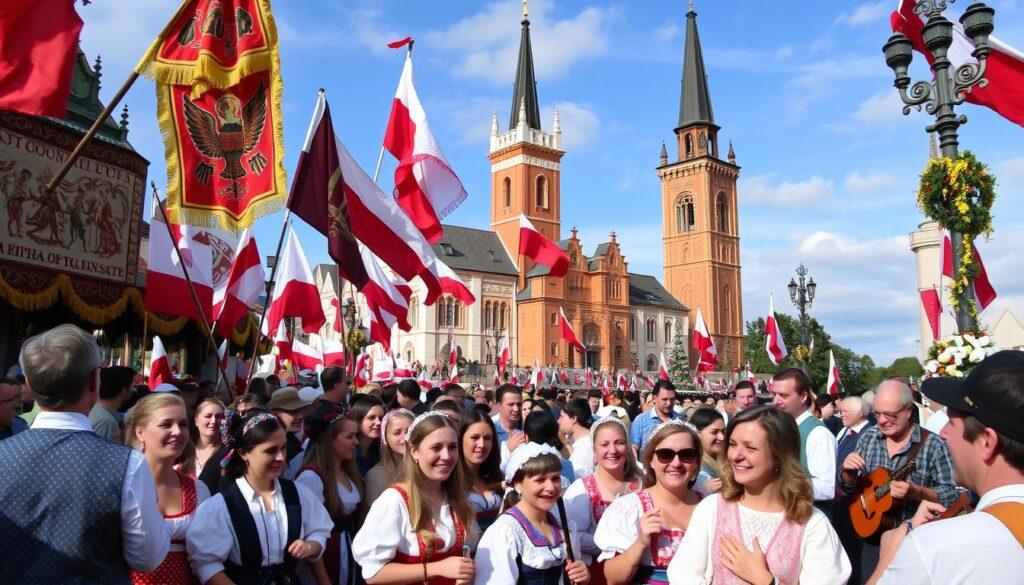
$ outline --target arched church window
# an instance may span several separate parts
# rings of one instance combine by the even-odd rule
[[[676,219],[676,227],[677,233],[681,233],[694,230],[695,228],[695,213],[693,196],[689,194],[685,194],[677,198],[675,207]]]
[[[646,362],[646,371],[653,371],[658,369],[658,359],[652,354],[648,354]]]
[[[549,204],[548,193],[548,186],[546,177],[543,175],[539,175],[536,180],[536,206],[541,209],[547,209]]]
[[[692,157],[693,153],[693,146],[692,135],[688,134],[684,138],[685,152],[686,158]]]
[[[729,206],[727,197],[725,193],[719,193],[717,198],[716,211],[718,218],[718,230],[724,233],[729,233]]]
[[[504,207],[507,208],[511,207],[511,181],[509,177],[505,177],[503,183],[503,195]]]
[[[667,345],[672,338],[672,327],[673,323],[672,323],[671,319],[666,319],[664,326],[664,341]]]
[[[647,342],[656,342],[656,323],[653,318],[649,318],[646,323],[646,338]]]

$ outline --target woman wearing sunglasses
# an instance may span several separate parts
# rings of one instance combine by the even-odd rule
[[[770,405],[741,411],[731,422],[725,434],[726,454],[721,470],[722,487],[719,493],[708,496],[693,510],[688,529],[677,554],[670,564],[668,574],[672,584],[740,583],[767,584],[798,582],[802,585],[840,585],[846,583],[852,568],[835,532],[824,514],[813,507],[811,484],[800,465],[800,437],[794,418]]]
[[[687,423],[671,421],[656,426],[641,453],[641,463],[644,469],[643,489],[639,492],[618,497],[603,514],[594,535],[595,544],[602,550],[599,561],[604,561],[604,577],[610,585],[662,585],[668,583],[667,568],[687,530],[691,514],[701,498],[692,488],[700,468],[701,444],[697,431]]]

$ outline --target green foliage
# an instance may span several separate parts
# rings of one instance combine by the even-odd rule
[[[677,326],[671,347],[669,349],[669,354],[666,358],[669,372],[669,378],[679,391],[691,385],[691,376],[689,366],[689,356],[688,358],[689,345],[687,337],[682,333],[682,327]]]
[[[882,378],[890,378],[899,377],[919,379],[924,373],[923,367],[918,359],[914,357],[902,357],[897,359],[889,366],[882,369]]]

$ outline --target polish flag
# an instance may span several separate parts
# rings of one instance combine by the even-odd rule
[[[322,350],[324,362],[324,366],[341,366],[345,364],[345,350],[344,345],[340,341],[324,338],[320,338],[320,346]]]
[[[321,302],[320,295],[304,252],[293,229],[289,228],[287,239],[282,255],[277,259],[279,263],[269,307],[264,324],[263,334],[268,336],[270,331],[276,331],[284,317],[301,317],[303,329],[307,333],[316,333],[326,321]]]
[[[834,357],[832,350],[830,348],[829,357],[829,371],[827,385],[827,390],[830,395],[835,395],[839,393],[840,381],[840,375]]]
[[[377,317],[376,321],[379,326],[386,326],[386,332],[387,342],[380,342],[389,348],[391,327],[397,323],[402,330],[408,331],[412,328],[408,321],[408,301],[411,290],[404,281],[399,281],[399,286],[388,276],[381,264],[381,260],[366,246],[360,245],[360,252],[368,277],[368,281],[361,291],[366,301],[367,306],[371,315]],[[382,337],[385,332],[378,327],[377,336]],[[407,289],[408,293],[400,289],[400,284]],[[371,338],[374,332],[371,327]]]
[[[659,375],[659,380],[666,381],[670,380],[669,372],[665,357],[662,351],[660,355],[658,375]]]
[[[520,386],[521,379],[520,378],[520,373],[517,367],[513,372],[511,379],[511,383],[516,386]]]
[[[564,311],[560,306],[559,311],[560,317],[559,321],[560,333],[560,339],[568,342],[570,346],[576,348],[584,355],[586,354],[586,348],[578,339],[570,323],[564,313]]]
[[[362,388],[369,382],[370,372],[369,362],[370,356],[365,347],[361,352],[356,360],[353,377],[356,388]]]
[[[244,318],[266,287],[265,276],[255,238],[253,238],[251,228],[246,228],[242,233],[225,285],[215,292],[214,299],[213,316],[217,323],[217,332],[226,338],[240,321]]]
[[[333,324],[332,329],[339,334],[342,333],[342,321],[343,315],[340,302],[338,298],[331,298],[331,306],[335,313],[334,323]]]
[[[458,207],[467,198],[467,192],[440,149],[431,130],[413,83],[413,67],[410,51],[407,55],[384,138],[383,145],[399,162],[394,174],[396,200],[427,239],[433,243],[442,237],[441,219]]]
[[[420,374],[417,380],[418,385],[425,390],[431,390],[434,386],[433,382],[430,380],[426,370],[424,369]]]
[[[448,382],[451,383],[459,383],[459,370],[457,365],[453,365],[450,370]]]
[[[499,375],[497,369],[494,374],[493,383],[493,384],[495,388],[500,385],[500,380]]]
[[[781,360],[786,357],[787,351],[779,324],[775,315],[773,294],[771,295],[769,311],[767,315],[765,323],[766,339],[766,349],[769,359],[773,365],[778,365]]]
[[[150,368],[148,382],[148,387],[152,390],[163,383],[170,383],[173,379],[173,375],[165,349],[160,338],[156,335],[153,339],[153,348],[151,354]]]
[[[212,253],[208,238],[199,237],[201,232],[189,225],[170,224],[169,231],[159,210],[155,208],[150,231],[149,252],[146,276],[145,307],[147,311],[186,317],[198,321],[203,320],[209,323],[213,314]],[[200,305],[202,314],[198,313],[185,274],[187,270]],[[179,260],[175,245],[180,250],[184,268]]]
[[[1024,53],[991,36],[989,40],[990,53],[986,61],[985,77],[988,82],[986,86],[975,85],[965,96],[966,101],[988,107],[1015,124],[1024,125]],[[915,50],[924,55],[930,63],[934,58],[925,46],[923,35],[924,23],[919,15],[914,13],[915,0],[900,0],[898,8],[891,16],[891,25],[893,32],[902,32],[912,43]],[[954,69],[966,63],[978,64],[972,53],[975,49],[974,43],[965,33],[962,25],[958,22],[953,22],[953,42],[948,51],[948,57]]]
[[[934,340],[940,339],[940,320],[942,309],[940,298],[937,290],[935,288],[919,291],[922,302]]]
[[[717,351],[715,345],[704,321],[699,307],[696,308],[695,327],[693,333],[693,346],[699,353],[699,359],[697,367],[698,372],[712,371],[717,365]]]
[[[449,267],[439,259],[435,260],[420,276],[427,288],[427,295],[424,301],[424,305],[431,305],[446,292],[466,305],[471,305],[477,300],[462,279]]]
[[[316,371],[324,366],[324,355],[321,349],[316,342],[312,338],[310,344],[306,344],[296,339],[292,344],[293,361],[297,370],[307,369]]]
[[[520,231],[519,254],[524,255],[535,263],[550,267],[549,276],[561,278],[565,276],[568,270],[569,260],[567,253],[556,244],[543,235],[526,216],[520,214]]]
[[[285,321],[282,319],[279,324],[273,339],[273,346],[279,363],[284,360],[292,360],[292,343],[286,327]]]
[[[649,376],[645,376],[645,379],[648,390],[653,390],[655,386],[655,383],[653,379]]]
[[[974,262],[978,265],[978,270],[973,282],[973,286],[970,292],[978,306],[979,311],[986,309],[995,299],[997,295],[989,279],[977,246],[972,246]],[[943,240],[942,239],[941,259],[942,275],[952,279],[954,268],[951,238],[947,230],[942,230]]]
[[[637,381],[636,376],[634,373],[631,378],[629,389],[632,391],[636,391],[638,389],[637,386]]]
[[[535,360],[535,367],[532,372],[530,378],[530,384],[535,392],[539,389],[542,382],[543,375],[540,364],[539,365],[539,360]]]
[[[509,332],[506,330],[501,342],[499,349],[498,366],[496,373],[499,371],[503,376],[510,359],[511,355],[509,343]]]
[[[610,375],[606,373],[602,377],[602,390],[604,395],[608,396],[610,392],[611,384]]]
[[[616,384],[618,388],[624,391],[628,388],[627,380],[625,376],[621,371],[617,375],[617,379]]]
[[[392,356],[392,369],[396,379],[405,378],[414,378],[411,365],[399,356]]]

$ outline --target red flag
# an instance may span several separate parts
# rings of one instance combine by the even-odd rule
[[[773,365],[778,365],[787,354],[787,350],[785,344],[778,322],[775,316],[773,294],[770,298],[770,305],[768,314],[765,321],[766,341],[766,348],[769,358]]]
[[[934,289],[921,290],[920,295],[934,340],[940,339],[940,320],[942,309],[938,291]]]
[[[989,279],[977,247],[972,245],[974,261],[978,265],[978,270],[973,281],[973,287],[969,292],[976,302],[980,311],[986,309],[995,299],[997,295]],[[943,229],[943,238],[941,252],[941,259],[942,275],[953,279],[953,257],[951,239],[949,233]]]
[[[660,355],[659,366],[659,380],[663,381],[667,381],[670,379],[669,372],[664,354],[662,351]]]
[[[593,386],[593,371],[588,368],[586,371],[585,380],[586,388],[589,389]]]
[[[988,107],[1015,124],[1024,125],[1024,53],[993,37],[989,37],[989,46],[991,50],[986,62],[985,78],[989,81],[986,86],[975,85],[965,96],[968,102]],[[891,27],[894,32],[902,32],[912,43],[915,49],[931,63],[934,58],[925,46],[923,36],[924,21],[914,12],[915,0],[902,0],[897,11],[891,14]],[[959,22],[953,22],[953,42],[947,53],[954,69],[968,62],[978,64],[972,53],[976,47],[973,42],[965,33],[963,27]]]
[[[292,353],[296,370],[306,369],[315,371],[324,365],[324,356],[321,348],[312,345],[303,343],[296,338],[292,343]]]
[[[569,261],[567,253],[537,230],[525,215],[520,215],[520,231],[519,254],[524,255],[537,264],[548,266],[550,270],[548,276],[563,278],[568,271]]]
[[[503,376],[510,359],[509,332],[506,330],[502,339],[499,350],[498,367],[496,372],[500,371]]]
[[[288,334],[284,320],[281,320],[276,331],[273,341],[274,347],[277,351],[277,356],[276,358],[279,363],[285,360],[293,360],[291,340]]]
[[[441,296],[446,293],[451,295],[466,305],[472,304],[476,301],[475,297],[458,275],[440,259],[436,258],[426,271],[419,276],[429,290],[423,304],[431,305]]]
[[[343,344],[339,341],[330,339],[320,338],[319,344],[322,351],[325,366],[341,366],[345,361],[345,350]]]
[[[827,384],[827,390],[829,394],[834,395],[839,394],[840,378],[839,370],[836,365],[832,350],[830,348],[829,359],[829,372]]]
[[[693,333],[693,346],[699,353],[699,359],[697,367],[698,372],[712,371],[717,365],[717,351],[715,345],[704,321],[699,307],[696,308],[695,327]]]
[[[384,147],[399,161],[394,173],[395,187],[395,198],[430,243],[436,242],[443,235],[440,220],[460,205],[467,197],[466,190],[452,169],[434,137],[414,86],[412,61],[410,52],[406,58],[402,74],[393,104],[383,143]]]
[[[316,333],[326,321],[320,299],[320,295],[304,252],[293,229],[289,228],[286,242],[282,254],[277,260],[279,264],[271,297],[264,324],[263,334],[268,336],[270,331],[276,331],[281,321],[286,317],[301,317],[303,330],[307,333]]]
[[[581,353],[585,355],[586,349],[584,345],[578,339],[571,325],[566,317],[562,308],[560,306],[559,313],[560,317],[559,321],[560,333],[560,339],[567,341],[571,347],[578,349]]]
[[[163,383],[170,383],[173,379],[173,374],[170,367],[167,355],[161,340],[157,335],[153,339],[153,348],[151,354],[150,370],[148,381],[148,387],[152,390]]]
[[[207,239],[202,238],[196,228],[184,225],[171,224],[170,235],[159,209],[155,209],[150,230],[149,255],[146,276],[145,307],[148,311],[183,316],[197,321],[202,320],[209,322],[213,314],[212,251]],[[199,303],[202,314],[198,312],[185,275],[186,267]],[[179,248],[185,269],[180,261],[174,246]]]
[[[213,315],[217,322],[217,332],[226,338],[248,312],[250,308],[265,290],[265,277],[258,249],[250,227],[243,231],[225,286],[215,293],[215,301]],[[217,295],[223,298],[216,299]]]
[[[387,44],[388,47],[394,49],[400,48],[409,44],[413,42],[413,38],[408,36],[404,38],[397,41],[391,42]]]
[[[331,298],[331,306],[335,312],[335,317],[334,322],[332,328],[335,332],[340,333],[342,332],[342,320],[343,316],[340,302],[338,298]]]
[[[365,347],[358,357],[356,361],[353,377],[356,388],[361,388],[368,383],[370,376],[369,360],[370,356]]]
[[[66,117],[73,64],[76,57],[82,22],[75,10],[73,0],[8,0],[0,4],[0,108],[37,116]]]

